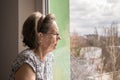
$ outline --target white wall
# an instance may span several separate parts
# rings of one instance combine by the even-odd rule
[[[18,34],[19,35],[18,38],[19,45],[18,46],[18,50],[19,52],[25,48],[23,45],[22,41],[22,37],[21,32],[23,24],[25,20],[31,13],[35,11],[35,0],[18,0],[19,4],[18,11],[19,18],[18,16],[19,19],[17,20],[19,21],[18,26],[19,26],[18,31],[19,31]]]
[[[31,13],[35,11],[39,11],[42,12],[42,2],[44,1],[40,0],[18,0],[18,7],[19,5],[18,10],[18,16],[19,14],[18,21],[18,27],[19,25],[18,32],[18,43],[19,41],[18,48],[18,52],[20,52],[24,49],[27,48],[23,46],[22,40],[22,36],[21,32],[23,24],[26,19]]]

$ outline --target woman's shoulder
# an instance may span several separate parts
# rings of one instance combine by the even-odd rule
[[[21,66],[25,64],[27,64],[32,68],[35,73],[36,71],[36,67],[35,69],[36,64],[35,66],[34,56],[33,52],[29,49],[25,49],[24,51],[20,52],[14,60],[11,65],[9,76],[11,78],[13,78],[14,77],[17,70],[20,69]]]
[[[34,55],[32,51],[29,49],[27,49],[19,53],[13,62],[13,66],[12,67],[16,68],[16,69],[20,67],[22,65],[26,63],[27,64],[31,66],[32,68],[33,66],[33,70],[35,70],[34,67],[35,66],[34,63],[35,65],[34,59]]]

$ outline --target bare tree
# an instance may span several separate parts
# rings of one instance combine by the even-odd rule
[[[102,40],[101,42],[102,44],[101,48],[102,46],[102,50],[103,48],[107,50],[103,50],[106,52],[103,52],[104,57],[103,55],[104,58],[105,56],[104,65],[105,63],[104,67],[108,68],[109,66],[109,69],[111,65],[111,69],[107,71],[112,71],[113,75],[113,77],[112,75],[113,80],[115,80],[116,74],[115,73],[117,69],[116,70],[116,65],[119,65],[120,66],[119,64],[115,64],[117,63],[117,59],[120,58],[120,55],[117,49],[116,49],[119,44],[119,42],[118,29],[117,24],[113,23],[112,23],[110,27],[106,27],[106,29],[104,26],[103,30],[104,28],[103,32],[104,30],[104,34],[103,34],[105,38],[105,41]]]

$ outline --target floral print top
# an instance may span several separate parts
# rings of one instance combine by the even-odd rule
[[[22,65],[26,63],[31,66],[34,71],[36,75],[36,80],[53,80],[53,59],[54,57],[52,53],[50,53],[45,57],[45,61],[43,63],[37,55],[35,55],[35,54],[32,50],[28,49],[27,49],[23,51],[19,54],[18,55],[16,59],[14,60],[12,65],[11,66],[10,72],[9,75],[9,80],[15,80],[14,77],[16,72],[20,67]]]

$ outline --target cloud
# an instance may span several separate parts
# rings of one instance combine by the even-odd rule
[[[106,0],[108,4],[109,3],[113,3],[111,4],[115,3],[118,3],[119,0]]]
[[[111,23],[116,21],[116,22],[120,24],[120,1],[118,0],[70,0],[70,27],[71,25],[70,30],[72,33],[73,29],[72,31],[73,27],[72,29],[73,25],[75,30],[76,29],[79,33],[85,33],[85,34],[90,32],[90,34],[92,30],[93,31],[94,27],[97,26],[102,26],[111,24]],[[91,31],[84,31],[87,29],[89,29],[87,28],[91,29]]]

